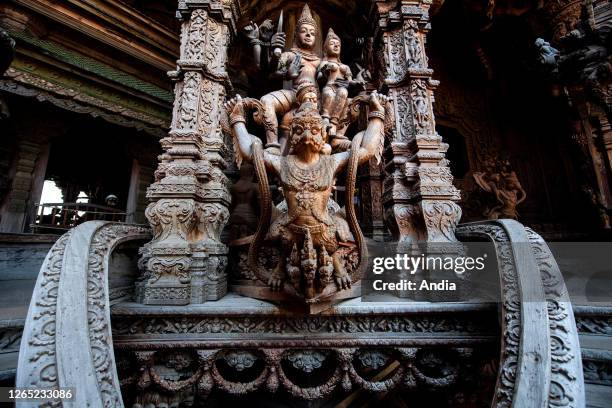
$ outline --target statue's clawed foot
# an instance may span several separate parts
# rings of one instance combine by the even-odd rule
[[[339,272],[335,272],[334,274],[334,278],[338,287],[342,290],[351,288],[351,279],[347,272],[345,271],[341,271]]]
[[[351,279],[344,266],[341,261],[339,252],[335,252],[332,256],[333,263],[334,269],[334,279],[337,285],[340,290],[349,289],[351,286]]]
[[[268,282],[268,284],[273,291],[277,291],[281,289],[283,282],[283,276],[281,271],[277,268],[273,270],[273,271],[269,277]]]

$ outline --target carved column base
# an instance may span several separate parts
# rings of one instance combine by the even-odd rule
[[[176,284],[159,282],[154,284],[140,283],[136,283],[136,298],[137,302],[148,305],[186,305],[190,303],[191,295],[190,297],[191,291],[190,284]]]
[[[143,279],[135,283],[135,296],[137,302],[149,305],[185,305],[191,302],[189,277],[187,273],[191,264],[191,253],[188,247],[170,243],[166,241],[160,241],[149,244],[141,250],[141,265],[146,262],[146,268]]]
[[[461,248],[461,245],[455,236],[455,229],[462,215],[462,211],[458,204],[450,200],[435,200],[423,199],[418,205],[424,221],[426,235],[424,238],[428,249],[443,251],[444,249]]]
[[[385,217],[392,233],[397,240],[397,253],[411,253],[418,249],[419,236],[418,233],[418,220],[419,207],[415,205],[402,203],[398,203],[388,207],[385,213]]]
[[[220,243],[213,244],[207,242],[205,251],[194,250],[192,257],[192,263],[190,267],[191,281],[191,303],[194,304],[210,301],[218,300],[227,294],[227,274],[225,270],[228,260],[227,256],[228,252],[228,247]]]

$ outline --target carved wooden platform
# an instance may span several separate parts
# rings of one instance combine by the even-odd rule
[[[550,404],[584,407],[584,387],[578,337],[572,311],[559,270],[545,243],[538,235],[512,220],[463,225],[457,231],[462,239],[490,239],[496,247],[502,293],[501,351],[498,347],[497,308],[486,304],[399,302],[366,304],[355,298],[314,317],[258,301],[229,295],[219,301],[187,306],[149,306],[118,302],[113,309],[113,335],[111,331],[108,279],[112,251],[121,242],[146,239],[148,231],[136,226],[98,222],[85,223],[60,238],[51,250],[41,270],[26,323],[20,353],[17,386],[27,387],[78,386],[77,404],[123,406],[123,396],[132,404],[160,406],[209,398],[214,394],[239,395],[254,392],[280,392],[298,399],[332,398],[337,392],[406,390],[431,391],[447,386],[448,406],[461,406],[452,390],[475,387],[486,391],[486,382],[474,382],[475,373],[497,372],[497,384],[491,398],[476,396],[478,402],[493,401],[493,406],[541,407]],[[486,369],[487,364],[499,361],[499,368]]]

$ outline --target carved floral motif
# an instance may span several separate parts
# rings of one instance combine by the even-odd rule
[[[325,354],[319,351],[313,350],[304,350],[300,351],[296,351],[288,353],[287,359],[292,363],[293,367],[306,373],[311,373],[312,371],[321,367],[326,358]]]

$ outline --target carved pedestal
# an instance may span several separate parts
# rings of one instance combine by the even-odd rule
[[[398,243],[398,251],[405,252],[415,249],[417,242],[451,245],[457,242],[454,232],[462,211],[456,203],[460,198],[459,192],[452,184],[452,176],[445,156],[448,146],[436,132],[432,106],[434,90],[438,83],[431,79],[433,71],[429,69],[425,52],[425,35],[429,28],[428,1],[402,1],[398,10],[395,2],[377,2],[378,24],[376,34],[382,50],[379,62],[382,66],[381,85],[385,85],[394,101],[394,124],[392,133],[387,136],[390,142],[386,150],[386,176],[383,199],[386,218]]]
[[[247,395],[256,399],[259,390],[271,392],[270,401],[289,396],[296,399],[349,398],[346,393],[363,390],[372,392],[409,391],[411,401],[425,402],[442,395],[445,399],[434,406],[463,407],[485,406],[502,407],[585,406],[580,346],[572,306],[559,269],[543,238],[513,220],[466,224],[456,229],[460,239],[492,242],[495,250],[501,298],[500,304],[461,302],[432,303],[391,301],[366,303],[356,299],[345,302],[318,316],[307,316],[257,300],[230,295],[217,302],[186,306],[152,306],[123,301],[129,299],[116,284],[125,284],[126,269],[117,267],[114,249],[127,242],[148,239],[148,231],[142,227],[96,221],[84,223],[62,236],[50,251],[39,273],[23,333],[15,386],[26,388],[76,388],[74,406],[105,406],[120,407],[193,405],[194,401],[212,407],[209,398]],[[577,327],[600,330],[582,317]],[[17,407],[31,407],[32,401],[20,401]],[[61,400],[49,400],[50,405],[61,406]]]
[[[149,189],[147,195],[151,202],[145,213],[154,231],[154,239],[142,248],[140,266],[144,273],[137,285],[137,298],[140,303],[151,304],[182,305],[220,299],[227,291],[225,268],[227,261],[227,247],[220,242],[220,234],[229,216],[228,206],[230,201],[227,178],[223,172],[227,150],[220,127],[220,111],[228,82],[225,67],[227,48],[231,34],[235,34],[236,5],[232,2],[186,1],[180,3],[179,10],[182,21],[180,58],[177,62],[177,70],[168,74],[176,81],[172,128],[168,136],[161,141],[164,152],[161,156],[154,183]]]

